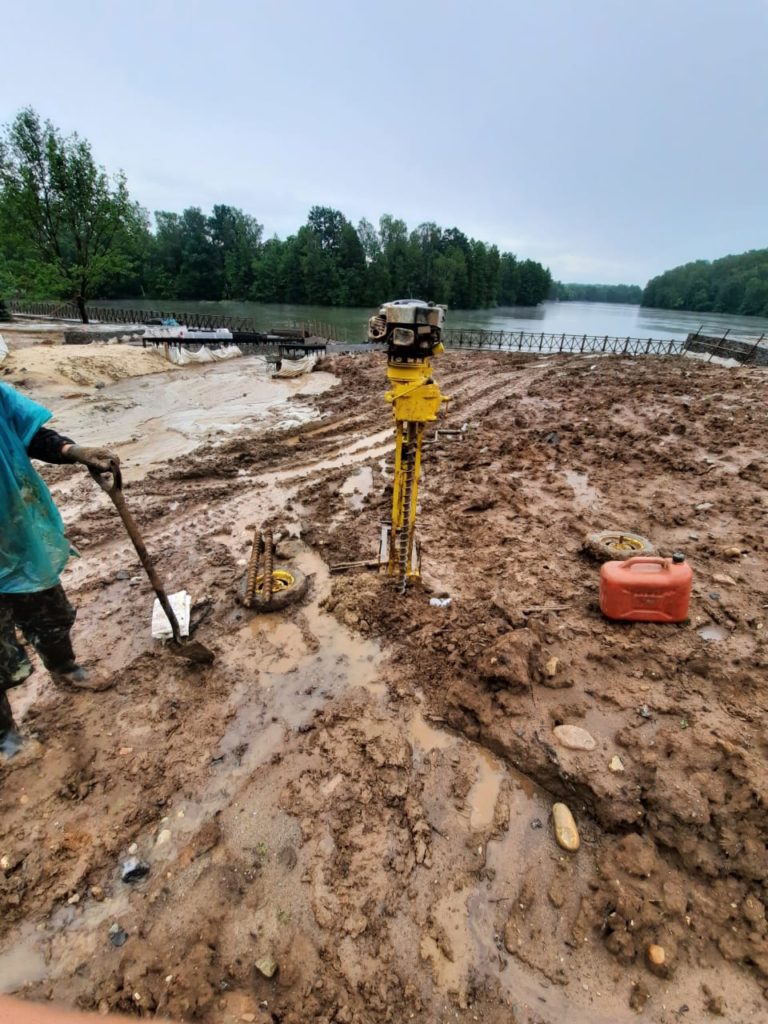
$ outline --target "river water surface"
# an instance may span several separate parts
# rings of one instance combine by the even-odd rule
[[[736,338],[755,339],[764,333],[768,336],[768,318],[763,318],[660,310],[620,304],[569,302],[547,302],[535,307],[502,307],[486,310],[447,310],[446,328],[479,328],[496,331],[526,331],[551,333],[684,340],[688,333],[701,329],[702,333],[720,336],[727,330]],[[344,308],[238,302],[196,302],[173,300],[146,299],[142,300],[104,301],[101,305],[163,311],[200,312],[230,316],[252,317],[260,329],[283,328],[302,322],[319,322],[334,325],[341,341],[365,342],[367,321],[373,310],[368,308]]]

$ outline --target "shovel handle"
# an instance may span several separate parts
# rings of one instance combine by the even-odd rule
[[[178,621],[162,582],[148,553],[138,526],[126,505],[122,491],[122,475],[119,467],[115,467],[107,473],[101,473],[89,467],[90,474],[103,491],[110,497],[118,512],[159,601],[169,621],[174,641],[178,644],[182,643]],[[111,483],[105,478],[112,477]]]

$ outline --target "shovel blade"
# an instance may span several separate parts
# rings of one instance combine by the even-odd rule
[[[181,657],[194,663],[207,665],[213,663],[215,656],[213,652],[198,641],[182,641],[169,643],[169,650],[176,656]]]

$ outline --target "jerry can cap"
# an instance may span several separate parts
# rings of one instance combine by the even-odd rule
[[[673,563],[680,564],[685,562],[685,557],[684,553],[678,551],[678,552],[673,553],[672,558]]]

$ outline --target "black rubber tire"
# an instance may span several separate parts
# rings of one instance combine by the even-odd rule
[[[601,562],[614,560],[623,561],[633,557],[655,555],[655,549],[652,543],[646,538],[630,531],[606,530],[588,534],[584,541],[584,550]]]
[[[289,572],[294,578],[294,583],[285,588],[273,593],[271,600],[267,601],[257,593],[254,597],[249,610],[263,612],[279,611],[298,601],[305,596],[308,588],[308,579],[301,571],[293,567],[279,565],[275,567],[275,571],[284,570]],[[238,599],[241,604],[245,590],[245,577],[240,584],[238,595]]]

